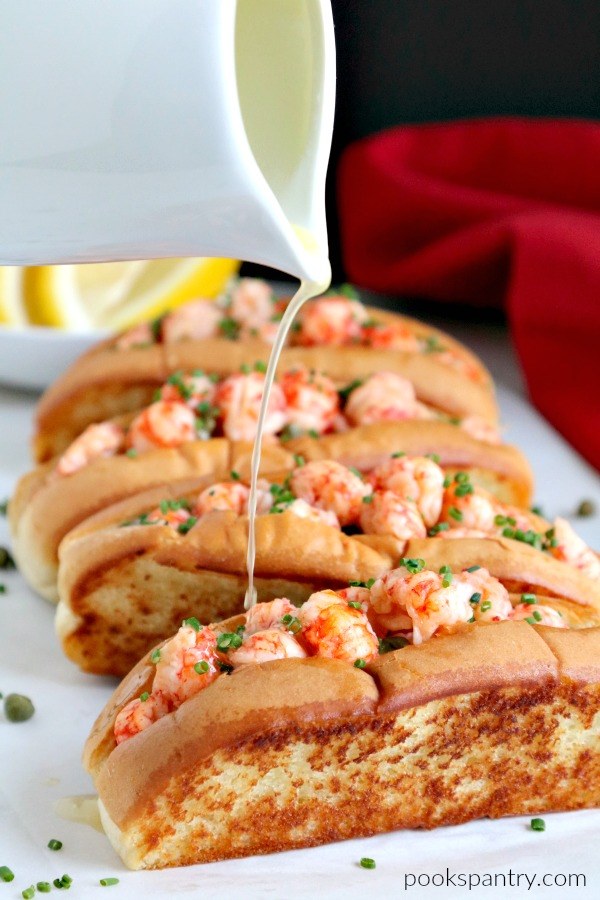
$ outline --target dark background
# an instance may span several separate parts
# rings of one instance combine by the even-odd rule
[[[327,193],[328,220],[334,283],[345,279],[339,243],[335,189],[337,162],[346,144],[393,125],[498,115],[600,118],[600,0],[332,0],[336,37],[338,77],[335,126]]]

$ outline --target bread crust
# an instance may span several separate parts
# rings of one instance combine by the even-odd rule
[[[287,660],[247,667],[221,678],[172,713],[116,748],[110,732],[118,709],[150,680],[146,659],[124,681],[99,718],[86,747],[84,761],[98,788],[103,820],[112,843],[130,868],[157,868],[309,846],[401,828],[432,827],[474,819],[596,806],[600,803],[600,629],[571,633],[515,622],[478,625],[379,657],[362,672],[348,663],[325,659]]]
[[[122,675],[151,646],[175,630],[184,616],[195,615],[203,623],[241,612],[246,586],[247,519],[230,512],[211,512],[203,517],[185,537],[166,526],[118,526],[155,506],[162,499],[185,497],[191,501],[211,479],[203,479],[198,484],[172,485],[167,497],[156,490],[133,497],[97,514],[72,531],[61,544],[57,630],[65,654],[87,672]],[[399,540],[390,535],[348,535],[323,523],[315,523],[287,513],[257,517],[255,571],[260,601],[284,595],[298,604],[323,587],[338,589],[353,581],[368,581],[397,566],[401,556],[423,558],[434,571],[447,564],[456,572],[471,565],[484,566],[504,583],[517,604],[521,593],[535,592],[539,602],[559,610],[570,627],[589,627],[600,623],[600,587],[576,570],[523,543],[505,538]]]
[[[221,338],[211,338],[201,341],[183,341],[173,344],[156,344],[147,347],[117,350],[107,341],[82,356],[44,393],[37,408],[32,451],[36,462],[44,462],[63,451],[88,424],[135,410],[151,401],[153,393],[174,371],[200,368],[224,377],[240,370],[242,365],[268,361],[271,346],[256,340],[232,341]],[[382,321],[407,321],[417,334],[442,338],[445,344],[458,352],[477,369],[483,381],[475,382],[448,366],[436,361],[435,354],[414,354],[363,347],[292,347],[284,349],[280,363],[282,369],[300,363],[324,372],[342,385],[385,369],[403,375],[414,383],[418,399],[450,414],[458,416],[478,415],[496,425],[498,413],[490,377],[481,362],[461,344],[436,329],[395,314],[371,310]]]

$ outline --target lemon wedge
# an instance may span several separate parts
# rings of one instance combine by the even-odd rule
[[[30,267],[22,271],[23,302],[30,324],[58,327],[71,330],[109,329],[118,330],[130,327],[141,321],[158,316],[190,300],[200,297],[212,298],[222,291],[227,281],[238,269],[239,263],[233,260],[216,258],[180,258],[176,259],[73,265]]]
[[[27,324],[26,312],[23,305],[21,288],[22,278],[22,269],[14,266],[0,266],[0,325],[21,326]]]

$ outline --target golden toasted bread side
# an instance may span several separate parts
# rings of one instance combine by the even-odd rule
[[[402,828],[433,827],[481,818],[583,808],[600,805],[600,629],[572,632],[531,626],[522,621],[478,625],[379,657],[363,671],[334,659],[290,659],[246,667],[224,676],[152,726],[116,747],[111,732],[117,710],[150,683],[151,671],[145,660],[127,677],[98,720],[86,747],[85,761],[98,789],[105,832],[129,867],[160,868],[310,846]]]

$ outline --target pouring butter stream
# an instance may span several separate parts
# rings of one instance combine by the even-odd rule
[[[257,501],[257,485],[260,466],[264,425],[273,382],[281,352],[292,324],[299,310],[306,301],[324,292],[329,286],[331,279],[331,270],[326,251],[324,253],[311,234],[297,225],[294,230],[307,250],[314,255],[318,265],[319,279],[312,281],[301,280],[299,289],[289,303],[281,320],[266,371],[264,392],[261,403],[256,434],[251,461],[251,479],[249,503],[247,560],[248,586],[245,597],[245,608],[248,609],[257,602],[257,593],[254,584],[254,571],[256,551],[255,534],[255,524]]]

